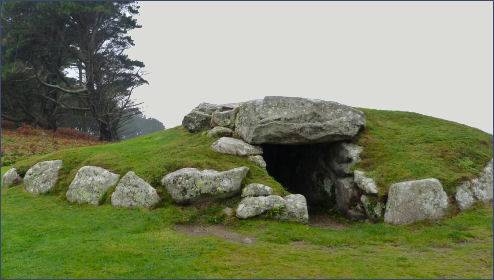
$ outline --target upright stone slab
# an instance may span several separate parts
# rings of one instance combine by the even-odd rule
[[[82,204],[86,203],[94,205],[99,205],[104,196],[111,187],[117,184],[120,175],[111,172],[103,168],[94,166],[85,166],[79,169],[75,177],[70,185],[66,195],[68,201]]]
[[[448,199],[447,195],[443,189],[442,184],[436,179],[431,178],[421,180],[401,182],[393,184],[390,186],[384,219],[385,222],[393,224],[408,224],[423,220],[434,220],[442,218],[446,213],[448,206]]]
[[[41,194],[46,193],[52,190],[55,186],[58,179],[58,174],[63,164],[62,160],[53,160],[51,161],[46,161],[40,162],[36,164],[27,171],[24,180],[24,184],[26,191],[35,194]]]
[[[240,167],[221,172],[213,170],[199,170],[195,168],[184,168],[168,174],[162,178],[162,183],[175,202],[180,203],[188,203],[195,202],[203,198],[223,198],[230,197],[240,192],[242,182],[249,170],[247,167]]]
[[[335,102],[293,97],[268,96],[261,100],[248,101],[239,106],[235,124],[235,132],[248,143],[253,144],[302,144],[325,143],[354,138],[365,124],[365,118],[363,112]]]
[[[155,206],[160,200],[156,190],[152,186],[142,179],[136,175],[133,171],[129,171],[128,173],[121,178],[115,190],[112,194],[111,199],[111,203],[113,206],[120,207],[133,208],[138,207],[149,208]]]

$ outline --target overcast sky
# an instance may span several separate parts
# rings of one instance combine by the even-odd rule
[[[356,2],[269,2],[265,3],[255,2],[142,2],[138,22],[144,27],[131,34],[136,44],[129,52],[130,56],[146,63],[146,78],[150,84],[135,90],[135,99],[144,102],[142,109],[146,115],[161,120],[167,128],[179,125],[184,115],[201,102],[228,103],[260,98],[269,95],[296,96],[331,100],[352,106],[417,112],[466,124],[492,133],[493,75],[492,2],[449,3],[409,2],[382,3]]]

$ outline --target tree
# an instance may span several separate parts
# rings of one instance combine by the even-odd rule
[[[130,98],[134,89],[147,82],[143,77],[142,69],[145,65],[140,61],[130,59],[124,52],[135,44],[128,34],[131,29],[140,28],[134,17],[138,12],[138,5],[133,1],[110,2],[106,1],[91,1],[75,2],[51,2],[45,3],[23,2],[9,2],[2,7],[2,24],[6,25],[6,36],[2,43],[7,48],[2,54],[3,59],[14,65],[13,70],[5,72],[5,79],[11,79],[12,74],[19,72],[31,83],[34,78],[44,89],[33,94],[32,87],[28,95],[37,95],[51,106],[41,106],[40,111],[50,125],[56,129],[58,119],[68,112],[86,115],[83,111],[89,112],[93,121],[97,124],[100,139],[109,141],[118,140],[118,128],[122,125],[122,121],[139,113],[137,106]],[[71,69],[77,71],[78,75],[75,79],[69,75]],[[14,67],[21,61],[26,66],[21,69]],[[20,100],[16,91],[15,96],[7,100]],[[9,108],[2,100],[2,108]]]

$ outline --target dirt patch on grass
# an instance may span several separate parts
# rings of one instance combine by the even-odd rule
[[[251,244],[255,243],[256,239],[254,237],[242,235],[238,233],[230,231],[223,225],[207,225],[185,224],[175,225],[175,230],[186,234],[192,236],[213,236],[237,243],[247,244]]]
[[[315,227],[326,228],[339,230],[343,229],[348,228],[348,224],[343,223],[327,215],[321,214],[317,215],[314,215],[310,216],[309,225]]]

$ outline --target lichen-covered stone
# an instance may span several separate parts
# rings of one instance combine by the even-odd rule
[[[285,202],[285,206],[282,210],[280,214],[274,217],[281,220],[293,221],[303,223],[308,223],[309,216],[308,215],[307,203],[306,199],[303,195],[299,194],[291,194],[284,197]]]
[[[380,220],[383,216],[384,205],[381,203],[377,197],[368,196],[366,195],[362,195],[361,198],[361,202],[367,216],[370,220],[375,221]]]
[[[71,202],[75,202],[81,204],[86,203],[94,205],[99,205],[104,196],[111,187],[117,184],[120,175],[111,172],[103,168],[94,166],[84,166],[79,169],[75,177],[71,183],[66,194],[67,200]]]
[[[365,117],[362,112],[353,108],[334,102],[294,97],[268,96],[261,100],[248,101],[240,105],[236,116],[235,131],[242,139],[251,144],[307,144],[331,142],[353,138],[365,124]]]
[[[216,126],[220,126],[229,128],[233,129],[235,125],[235,118],[238,111],[238,107],[233,109],[224,111],[216,111],[212,113],[211,124],[213,127]]]
[[[267,196],[272,195],[273,191],[271,187],[256,183],[251,183],[244,187],[242,191],[242,197],[246,197],[251,196],[255,197],[256,196]]]
[[[22,179],[18,174],[16,168],[12,168],[7,171],[7,172],[3,174],[2,179],[2,187],[10,187],[19,184],[22,180]]]
[[[263,168],[266,168],[266,163],[262,155],[251,155],[253,156],[248,156],[248,160],[249,160],[253,162],[257,165]]]
[[[216,126],[208,131],[207,134],[208,136],[212,138],[223,137],[228,137],[232,136],[233,132],[231,129],[224,127],[220,126]]]
[[[111,196],[111,203],[113,206],[130,208],[137,207],[149,208],[155,206],[160,200],[156,190],[152,186],[142,179],[136,175],[133,171],[129,171],[126,175],[121,178],[115,190]]]
[[[251,145],[241,140],[233,138],[227,137],[223,137],[212,143],[211,148],[215,151],[221,153],[234,155],[241,156],[254,155],[258,155],[262,154],[262,148]]]
[[[373,179],[366,176],[365,177],[365,173],[361,171],[355,170],[354,173],[354,181],[357,187],[361,189],[364,193],[369,194],[376,194],[378,193],[378,189],[376,184],[374,180]]]
[[[221,198],[230,197],[240,192],[242,182],[249,170],[247,167],[239,167],[233,169],[221,172],[213,170],[199,170],[195,168],[184,168],[168,174],[162,178],[162,183],[171,196],[174,201],[178,203],[189,203],[197,201],[202,198],[210,197],[215,198]]]
[[[478,201],[485,202],[492,200],[493,196],[493,191],[492,158],[491,160],[484,169],[480,177],[471,180],[463,183],[457,187],[455,198],[460,209],[463,210],[470,208],[474,203]]]
[[[388,197],[384,219],[385,222],[393,224],[408,224],[423,220],[433,220],[442,218],[446,213],[448,206],[448,198],[440,182],[436,179],[431,178],[421,180],[409,181],[392,184],[389,190]]]
[[[186,128],[190,132],[196,132],[204,130],[211,128],[211,121],[213,112],[219,111],[217,112],[227,111],[233,109],[233,107],[228,105],[219,105],[207,103],[201,103],[196,107],[188,114],[183,118],[182,122],[182,126]]]
[[[237,208],[236,212],[236,216],[241,219],[244,219],[257,216],[262,214],[270,210],[275,209],[281,211],[285,206],[285,200],[281,196],[275,195],[271,195],[269,196],[246,197],[240,202]]]
[[[54,188],[58,179],[58,173],[61,168],[63,163],[62,160],[53,160],[51,161],[46,161],[40,162],[31,167],[26,173],[24,177],[24,184],[26,191],[35,194],[42,194],[48,192]]]

